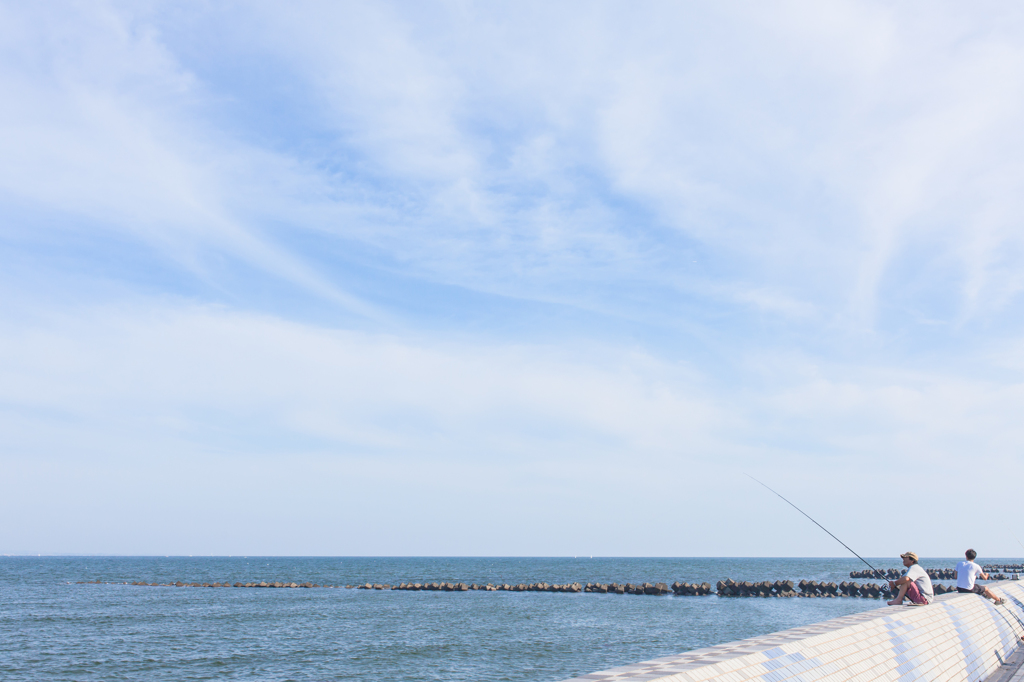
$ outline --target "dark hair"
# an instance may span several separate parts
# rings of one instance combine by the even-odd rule
[[[972,549],[968,549],[965,554],[966,558],[970,561],[972,561],[977,557],[977,553],[976,551]]]

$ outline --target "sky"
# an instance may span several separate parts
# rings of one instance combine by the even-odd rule
[[[0,2],[0,511],[0,552],[140,555],[844,556],[847,550],[749,477],[771,485],[864,556],[957,556],[970,546],[987,556],[1021,556],[1018,485],[1024,473],[1024,5],[992,2],[391,2]]]

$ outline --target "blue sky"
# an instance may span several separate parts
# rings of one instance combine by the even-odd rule
[[[839,556],[843,548],[743,475],[749,472],[781,491],[863,554],[954,556],[970,545],[991,556],[1024,552],[1012,535],[1024,433],[1024,164],[1024,10],[1008,3],[674,3],[9,3],[0,7],[0,433],[0,515],[0,552],[167,554]]]

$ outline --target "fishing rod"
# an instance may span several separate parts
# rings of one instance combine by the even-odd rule
[[[807,518],[841,544],[876,573],[884,576],[883,572],[878,570],[838,538],[802,510],[779,493],[751,475],[745,474],[750,478],[764,487],[779,497]]]

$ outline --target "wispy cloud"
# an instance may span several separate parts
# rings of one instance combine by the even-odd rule
[[[0,172],[0,186],[10,197],[71,218],[57,222],[58,232],[93,231],[96,240],[113,231],[132,235],[201,277],[209,277],[209,257],[221,254],[247,262],[362,314],[373,315],[372,307],[340,289],[267,236],[238,204],[255,192],[247,183],[267,184],[270,174],[278,184],[294,176],[289,160],[255,149],[242,147],[229,138],[209,141],[212,131],[197,118],[204,91],[156,39],[154,27],[137,25],[111,11],[92,11],[81,7],[57,20],[45,12],[9,11],[12,56],[0,71],[4,89],[13,104],[1,119],[0,153],[11,160]],[[255,176],[248,170],[250,165],[261,165],[266,172]]]
[[[529,494],[529,518],[592,517],[623,530],[644,518],[647,529],[628,543],[586,533],[589,552],[637,551],[640,537],[653,553],[735,553],[742,547],[774,552],[743,520],[751,514],[787,526],[794,520],[754,496],[735,497],[745,470],[797,488],[801,497],[822,510],[856,508],[890,478],[926,481],[919,503],[975,484],[1010,495],[1022,432],[1016,417],[1024,406],[1024,386],[881,366],[825,364],[819,359],[773,353],[736,358],[750,367],[746,389],[729,388],[700,367],[670,363],[634,350],[603,346],[517,345],[471,345],[335,330],[210,308],[151,307],[80,310],[1,327],[0,350],[5,358],[0,402],[6,455],[22,473],[6,480],[2,498],[11,513],[57,495],[88,510],[97,487],[114,497],[120,476],[81,491],[55,471],[121,470],[153,494],[149,502],[135,499],[133,515],[155,523],[181,497],[196,500],[196,509],[174,511],[190,519],[220,505],[217,491],[250,507],[232,472],[256,478],[261,489],[274,489],[262,472],[283,469],[292,487],[260,502],[260,514],[289,519],[312,503],[327,524],[337,513],[360,513],[316,483],[293,480],[299,471],[326,471],[342,497],[393,505],[386,518],[416,510],[417,524],[383,538],[363,537],[355,546],[319,541],[315,551],[391,553],[422,546],[419,528],[445,522],[450,509],[431,497],[440,487],[474,500],[479,519],[501,518],[509,552],[555,551],[558,536],[513,523],[516,495]],[[963,528],[951,519],[939,529],[917,532],[918,545],[940,555]],[[884,554],[900,538],[853,526],[847,532],[867,551]],[[127,551],[122,542],[147,544],[151,528],[142,522],[139,533],[116,541],[88,532],[102,551]],[[664,537],[651,515],[693,519],[685,538]],[[167,467],[204,472],[196,481],[174,476],[173,488],[162,489],[146,477]],[[47,532],[45,516],[7,532],[18,547]],[[233,547],[283,552],[253,533],[234,529]],[[831,552],[815,537],[784,542],[791,553]],[[43,494],[24,480],[40,482],[50,475],[56,488]],[[183,552],[194,546],[173,532],[165,537]],[[484,551],[469,540],[453,544],[462,552]],[[317,490],[320,502],[300,501],[306,488]],[[968,454],[973,467],[950,478]],[[494,490],[495,499],[479,499],[471,490]],[[59,536],[72,543],[76,525]]]
[[[6,218],[0,226],[0,343],[9,362],[0,368],[7,442],[1,455],[31,481],[45,478],[32,462],[134,461],[131,481],[146,475],[142,446],[215,463],[222,485],[233,457],[298,457],[369,478],[365,501],[389,485],[373,466],[399,466],[414,498],[417,476],[456,498],[487,505],[466,489],[489,490],[499,516],[515,506],[492,480],[506,466],[557,516],[559,490],[570,490],[576,510],[605,515],[601,501],[622,492],[622,519],[671,513],[673,472],[683,471],[692,514],[708,504],[737,524],[751,502],[718,505],[738,469],[765,466],[819,501],[819,480],[844,476],[850,498],[873,494],[878,470],[924,476],[927,490],[946,490],[946,474],[973,448],[989,467],[1014,467],[1021,380],[1012,372],[1021,335],[1024,241],[1021,216],[1024,12],[1014,7],[790,2],[768,7],[520,3],[514,5],[356,3],[110,3],[0,6],[0,204]],[[430,466],[467,470],[461,494],[430,470]],[[737,551],[709,536],[701,540],[710,553]]]

